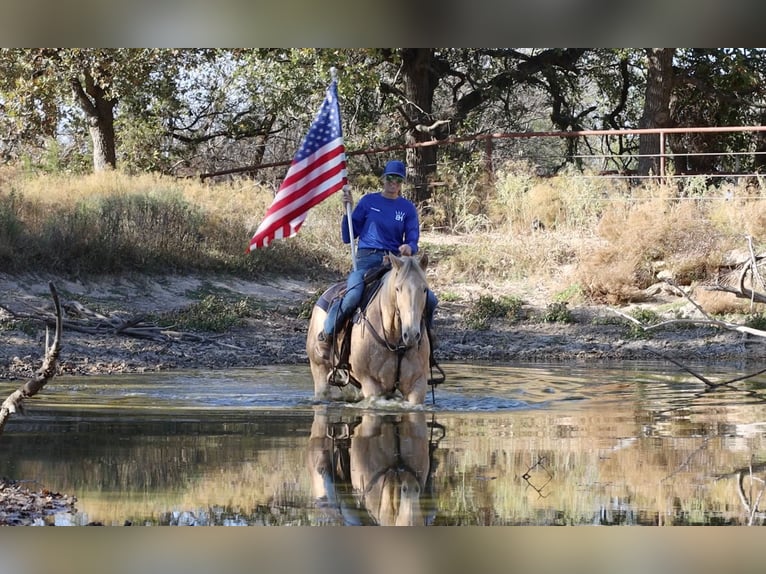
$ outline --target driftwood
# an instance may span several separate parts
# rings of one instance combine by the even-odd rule
[[[669,325],[688,324],[705,325],[739,332],[760,337],[766,337],[766,331],[761,330],[716,319],[707,314],[686,292],[671,281],[666,280],[667,284],[686,298],[702,315],[705,319],[682,319],[670,320],[650,325],[645,325],[637,319],[615,309],[610,309],[615,313],[635,324],[645,331],[649,332]],[[766,372],[766,368],[756,372],[721,382],[713,382],[703,375],[694,371],[682,363],[655,350],[648,349],[652,352],[665,360],[674,364],[704,383],[710,389],[727,386],[739,381],[748,379]]]
[[[52,344],[48,345],[48,339],[46,335],[46,349],[44,358],[41,368],[36,372],[34,377],[30,379],[5,399],[0,408],[0,433],[1,435],[10,416],[22,410],[24,400],[37,394],[55,374],[57,361],[59,356],[63,326],[61,304],[54,284],[50,281],[49,285],[55,308],[55,332]]]
[[[754,290],[756,286],[766,290],[766,286],[759,272],[758,266],[760,262],[766,259],[766,255],[762,254],[756,254],[754,250],[751,237],[747,237],[749,250],[749,259],[738,265],[739,269],[738,277],[735,286],[723,284],[719,281],[716,285],[708,287],[709,290],[717,291],[721,291],[733,294],[738,298],[746,299],[753,303],[766,303],[766,294]],[[747,279],[749,274],[752,278],[750,283],[753,288],[747,287]]]
[[[88,308],[77,301],[71,301],[62,305],[67,315],[62,318],[63,327],[67,330],[80,332],[92,335],[119,335],[161,342],[178,341],[187,341],[209,343],[241,351],[241,347],[220,342],[208,337],[161,327],[146,321],[145,316],[137,316],[127,318],[112,314],[108,316]],[[0,305],[5,311],[15,319],[24,319],[42,322],[49,326],[55,323],[48,313],[43,312],[31,313],[18,312]]]

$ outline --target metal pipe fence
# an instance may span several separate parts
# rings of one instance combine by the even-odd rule
[[[603,151],[569,154],[565,152],[545,156],[526,151],[516,152],[513,159],[525,159],[533,163],[566,163],[591,164],[591,173],[583,173],[583,177],[604,177],[616,179],[629,179],[636,182],[644,180],[666,181],[703,176],[710,178],[729,178],[760,177],[761,173],[755,169],[749,171],[715,170],[704,171],[687,169],[679,164],[692,158],[734,158],[734,164],[748,163],[754,166],[766,166],[766,158],[759,162],[760,157],[766,156],[766,133],[758,146],[754,140],[747,142],[750,149],[727,149],[708,151],[675,153],[669,150],[669,137],[693,134],[722,134],[766,132],[766,126],[718,126],[713,127],[657,128],[642,129],[518,132],[481,133],[413,144],[405,144],[358,150],[347,150],[346,157],[367,156],[424,147],[455,145],[465,143],[483,143],[484,165],[487,172],[493,175],[499,152],[495,143],[503,140],[548,142],[570,138],[581,138],[583,143],[593,147],[608,147],[610,138],[622,142],[626,138],[632,138],[633,145],[621,152],[609,153]],[[289,166],[292,160],[281,161],[233,168],[199,175],[202,180],[213,177],[255,172],[263,169]],[[643,135],[659,135],[659,154],[638,154],[638,139]],[[657,161],[657,173],[639,174],[636,168],[627,167],[647,157]],[[739,162],[740,158],[753,158],[747,162]],[[615,169],[607,169],[612,164]]]

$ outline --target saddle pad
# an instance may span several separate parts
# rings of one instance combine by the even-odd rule
[[[327,312],[332,301],[341,296],[345,289],[346,285],[345,281],[334,284],[328,288],[320,297],[315,304],[326,312]]]
[[[360,306],[360,308],[364,309],[379,285],[382,277],[385,273],[391,269],[390,265],[384,265],[368,270],[365,274],[364,279],[365,285],[365,289]],[[333,300],[342,296],[346,287],[346,282],[339,282],[329,287],[320,297],[315,304],[327,313],[329,307]]]

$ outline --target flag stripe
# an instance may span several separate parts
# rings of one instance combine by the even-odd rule
[[[302,226],[310,209],[340,189],[347,183],[345,150],[343,143],[336,84],[334,80],[328,88],[321,108],[310,128],[264,218],[250,242],[248,251],[267,246],[276,239],[282,239],[294,236]]]
[[[283,208],[287,203],[300,202],[305,195],[311,195],[314,190],[314,185],[324,178],[339,175],[341,171],[345,169],[345,157],[341,148],[337,148],[330,153],[325,154],[313,161],[311,165],[301,166],[296,171],[300,171],[301,179],[292,176],[293,168],[292,165],[271,206],[267,212],[267,217]]]
[[[326,163],[331,163],[337,160],[345,161],[345,156],[342,138],[338,138],[321,147],[313,154],[300,161],[295,161],[291,166],[281,187],[285,188],[296,184],[300,184],[302,179],[319,168]]]
[[[287,197],[282,200],[276,199],[257,231],[253,240],[257,243],[262,236],[270,234],[270,230],[282,227],[286,221],[291,221],[297,216],[313,207],[344,186],[346,182],[344,171],[345,164],[335,166],[331,173],[325,173],[307,183],[309,193],[305,192],[306,187],[297,190],[291,195],[295,198]]]

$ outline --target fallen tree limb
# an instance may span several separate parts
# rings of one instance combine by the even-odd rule
[[[749,252],[749,260],[743,263],[739,275],[737,288],[730,287],[726,285],[717,284],[713,286],[708,287],[709,290],[726,292],[735,295],[735,297],[748,300],[752,303],[766,303],[766,295],[746,286],[746,280],[749,273],[752,277],[752,285],[759,286],[763,289],[765,287],[763,279],[758,270],[758,265],[759,261],[763,260],[765,256],[756,254],[752,242],[752,237],[747,236]]]
[[[55,332],[52,344],[48,346],[48,339],[46,335],[46,349],[44,359],[41,367],[32,379],[30,379],[5,399],[0,408],[0,433],[1,435],[10,416],[22,410],[24,400],[37,394],[55,374],[57,361],[59,356],[63,326],[60,301],[54,284],[50,281],[49,286],[53,300],[56,315],[55,326]]]
[[[116,315],[108,316],[89,309],[77,301],[66,303],[64,308],[78,317],[62,318],[62,324],[65,329],[96,336],[101,335],[121,335],[159,342],[188,341],[213,344],[237,350],[245,350],[240,347],[234,345],[223,343],[212,338],[196,334],[161,327],[154,324],[145,322],[145,316],[125,318]],[[24,319],[42,322],[48,326],[54,326],[56,322],[46,313],[33,314],[13,311],[7,307],[0,305],[7,313],[15,319]]]
[[[686,324],[693,324],[703,326],[710,326],[766,338],[766,331],[745,326],[713,318],[708,314],[682,289],[674,284],[672,281],[666,280],[666,283],[688,300],[702,315],[705,319],[678,319],[665,321],[651,325],[645,325],[637,319],[615,309],[610,310],[647,331],[653,330],[671,325]]]
[[[766,337],[765,331],[712,318],[682,289],[667,279],[667,284],[680,293],[701,313],[704,319],[682,319],[670,320],[650,325],[645,325],[636,318],[615,309],[611,309],[614,313],[635,324],[645,331],[649,331],[670,325],[687,324],[693,324],[703,326],[710,326],[743,333],[761,337]],[[649,351],[672,363],[701,381],[711,389],[730,385],[735,382],[748,379],[766,372],[766,368],[756,372],[717,383],[710,380],[702,374],[696,372],[682,363],[654,349],[648,348]]]

